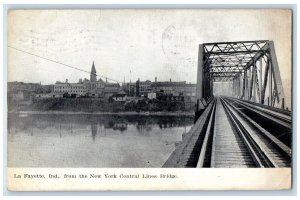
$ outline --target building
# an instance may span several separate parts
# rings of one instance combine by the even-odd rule
[[[41,87],[41,92],[38,93],[49,93],[54,92],[54,85],[52,84],[48,85],[41,85],[42,89]]]
[[[39,83],[28,83],[13,81],[15,82],[8,82],[7,87],[8,98],[11,100],[22,101],[31,100],[34,96],[35,94],[40,92],[42,89],[41,84]]]
[[[95,70],[94,60],[93,62],[90,75],[90,80],[91,81],[87,82],[89,94],[90,92],[92,95],[93,96],[97,96],[97,88],[98,84],[97,79],[96,68]],[[99,81],[101,80],[102,81],[100,78]]]
[[[196,84],[190,84],[192,83],[187,84],[185,81],[177,82],[172,82],[171,78],[170,81],[159,82],[158,83],[157,78],[155,78],[155,82],[151,83],[152,91],[156,93],[161,93],[175,97],[179,96],[183,97],[185,101],[195,101],[196,93]]]
[[[138,80],[136,83],[136,96],[145,96],[145,97],[149,94],[147,93],[151,93],[152,92],[151,81],[147,80],[146,81],[142,81]]]
[[[95,67],[94,62],[94,60],[92,66],[92,67],[90,75],[90,81],[93,82],[97,82],[97,76]]]
[[[183,94],[185,91],[186,87],[186,83],[185,81],[181,82],[172,82],[170,78],[170,81],[162,82],[156,82],[152,83],[151,87],[152,87],[153,92],[159,92],[167,94],[173,94],[171,95],[176,96],[183,95]]]
[[[71,95],[74,94],[77,96],[75,97],[84,96],[88,91],[88,86],[87,84],[78,82],[79,83],[68,83],[68,81],[66,78],[66,82],[56,82],[56,84],[54,86],[54,93],[58,93],[62,94],[67,93]]]
[[[156,76],[154,82],[148,81],[150,80],[142,81],[139,79],[134,83],[126,83],[122,86],[127,95],[130,97],[136,96],[137,97],[142,97],[140,96],[146,97],[149,99],[156,99],[158,96],[161,97],[163,96],[168,98],[169,99],[188,101],[190,101],[194,102],[196,97],[196,84],[186,83],[186,81],[175,82],[170,79],[170,81],[162,81],[158,82]]]
[[[88,89],[87,96],[92,97],[102,97],[104,96],[106,83],[100,78],[98,81],[94,82],[90,82],[90,81],[86,83],[88,87]]]
[[[35,97],[38,98],[42,98],[40,99],[45,98],[62,98],[63,96],[63,94],[59,93],[42,93],[40,94],[36,94]]]
[[[116,101],[121,102],[125,102],[127,99],[127,95],[124,93],[120,93],[112,95],[113,100]]]
[[[187,100],[189,100],[193,102],[196,102],[196,84],[194,84],[188,83],[190,84],[186,84],[185,89],[184,96],[188,97],[187,98]]]
[[[117,94],[122,91],[120,84],[118,83],[110,83],[106,82],[104,87],[103,91],[102,91],[105,98],[108,98],[113,95]]]
[[[54,86],[53,92],[56,93],[63,93],[61,94],[67,93],[72,96],[73,94],[77,97],[83,96],[90,97],[103,97],[107,96],[107,97],[111,96],[120,92],[121,86],[117,83],[112,83],[104,82],[100,77],[97,81],[97,76],[94,62],[93,62],[90,75],[90,80],[89,80],[85,78],[84,80],[80,79],[79,79],[78,83],[69,83],[67,78],[65,82],[57,82]]]
[[[42,87],[40,83],[28,83],[13,81],[15,82],[8,82],[8,92],[17,91],[36,92],[38,92]]]
[[[147,95],[148,100],[149,99],[156,99],[157,97],[157,93],[153,92],[149,93]]]
[[[123,89],[126,94],[131,97],[136,96],[136,83],[128,82],[130,83],[125,83]]]

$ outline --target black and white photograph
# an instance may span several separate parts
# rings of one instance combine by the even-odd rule
[[[288,9],[67,9],[12,9],[8,11],[7,21],[8,32],[7,39],[7,168],[186,168],[227,168],[233,169],[244,168],[291,168],[292,160],[292,11]]]

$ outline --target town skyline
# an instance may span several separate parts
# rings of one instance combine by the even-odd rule
[[[278,20],[285,14],[278,11],[275,18],[270,16],[267,10],[247,11],[235,11],[230,14],[226,13],[227,18],[223,18],[225,10],[214,11],[204,10],[200,12],[192,9],[175,11],[149,10],[138,11],[134,10],[103,10],[80,10],[76,11],[58,10],[49,10],[42,13],[36,10],[23,10],[17,13],[9,13],[8,45],[41,56],[89,71],[92,61],[95,60],[98,74],[123,82],[124,76],[126,80],[153,80],[156,75],[159,80],[168,80],[196,82],[198,53],[198,45],[206,42],[227,41],[237,41],[266,39],[276,41],[276,50],[278,58],[279,66],[290,65],[290,59],[282,56],[286,51],[290,51],[290,43],[289,36],[285,32],[291,26]],[[72,71],[61,66],[21,52],[8,48],[8,81],[39,82],[50,84],[57,80],[64,81],[66,77],[72,82],[77,82],[80,77],[85,77],[78,71]],[[284,68],[285,71],[281,73],[284,84],[289,88],[291,76],[290,68]],[[263,24],[259,31],[254,27],[258,24]],[[204,19],[208,17],[219,26]],[[233,18],[235,22],[234,28],[228,28],[232,24]]]
[[[170,95],[179,98],[188,97],[191,101],[191,98],[195,98],[196,92],[196,84],[186,83],[186,81],[175,82],[170,79],[167,81],[157,81],[157,77],[155,77],[155,81],[146,80],[144,81],[139,79],[136,81],[125,82],[125,78],[123,83],[118,82],[116,83],[108,82],[107,77],[104,82],[102,78],[97,79],[97,73],[94,61],[89,72],[90,78],[79,79],[78,82],[69,82],[67,78],[63,81],[56,81],[55,83],[44,85],[40,83],[10,82],[8,82],[8,92],[12,98],[19,98],[23,100],[26,95],[30,98],[66,98],[70,97],[75,98],[105,98],[110,101],[109,98],[116,98],[117,101],[126,101],[126,96],[143,97],[150,99],[156,99],[157,95],[170,96]],[[82,70],[80,71],[87,72]]]
[[[188,84],[196,84],[196,82],[190,82],[186,80],[174,80],[173,77],[168,78],[170,79],[160,80],[158,76],[156,76],[151,79],[141,79],[139,78],[135,80],[132,80],[126,77],[122,81],[120,80],[115,80],[109,77],[102,76],[97,73],[97,68],[95,64],[96,71],[96,74],[97,80],[101,79],[106,82],[110,82],[117,83],[121,84],[125,82],[126,83],[130,83],[130,80],[133,84],[134,83],[139,80],[142,81],[148,81],[155,82],[156,79],[158,83],[159,82],[185,82]],[[76,83],[80,81],[85,79],[89,80],[90,72],[86,72],[87,76],[85,76],[77,77],[77,82],[75,77],[74,82],[69,80],[68,76],[65,77],[65,79],[59,80],[57,80],[52,83],[48,83],[44,84],[44,83],[42,80],[35,82],[15,80],[11,80],[7,82],[14,82],[33,83],[39,83],[43,85],[49,85],[57,83],[55,82],[60,82],[64,83],[64,82],[68,81],[68,83]],[[106,79],[107,77],[107,81]]]

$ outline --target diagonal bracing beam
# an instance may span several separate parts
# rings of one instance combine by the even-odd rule
[[[270,104],[274,107],[276,99],[277,105],[278,106],[280,102],[284,102],[284,94],[273,41],[263,40],[256,41],[243,41],[231,42],[209,43],[205,43],[199,46],[197,85],[197,99],[212,97],[212,82],[232,81],[235,85],[231,88],[238,91],[232,93],[244,99],[253,101],[264,104],[267,95]],[[263,59],[265,61],[264,66],[262,63]],[[257,62],[259,62],[260,66],[257,66]],[[244,81],[241,84],[240,81]]]

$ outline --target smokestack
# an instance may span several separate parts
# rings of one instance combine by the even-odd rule
[[[170,77],[170,82],[172,82],[171,79]]]
[[[66,79],[66,83],[68,83],[68,79]]]
[[[155,82],[157,82],[157,77],[155,77]]]

